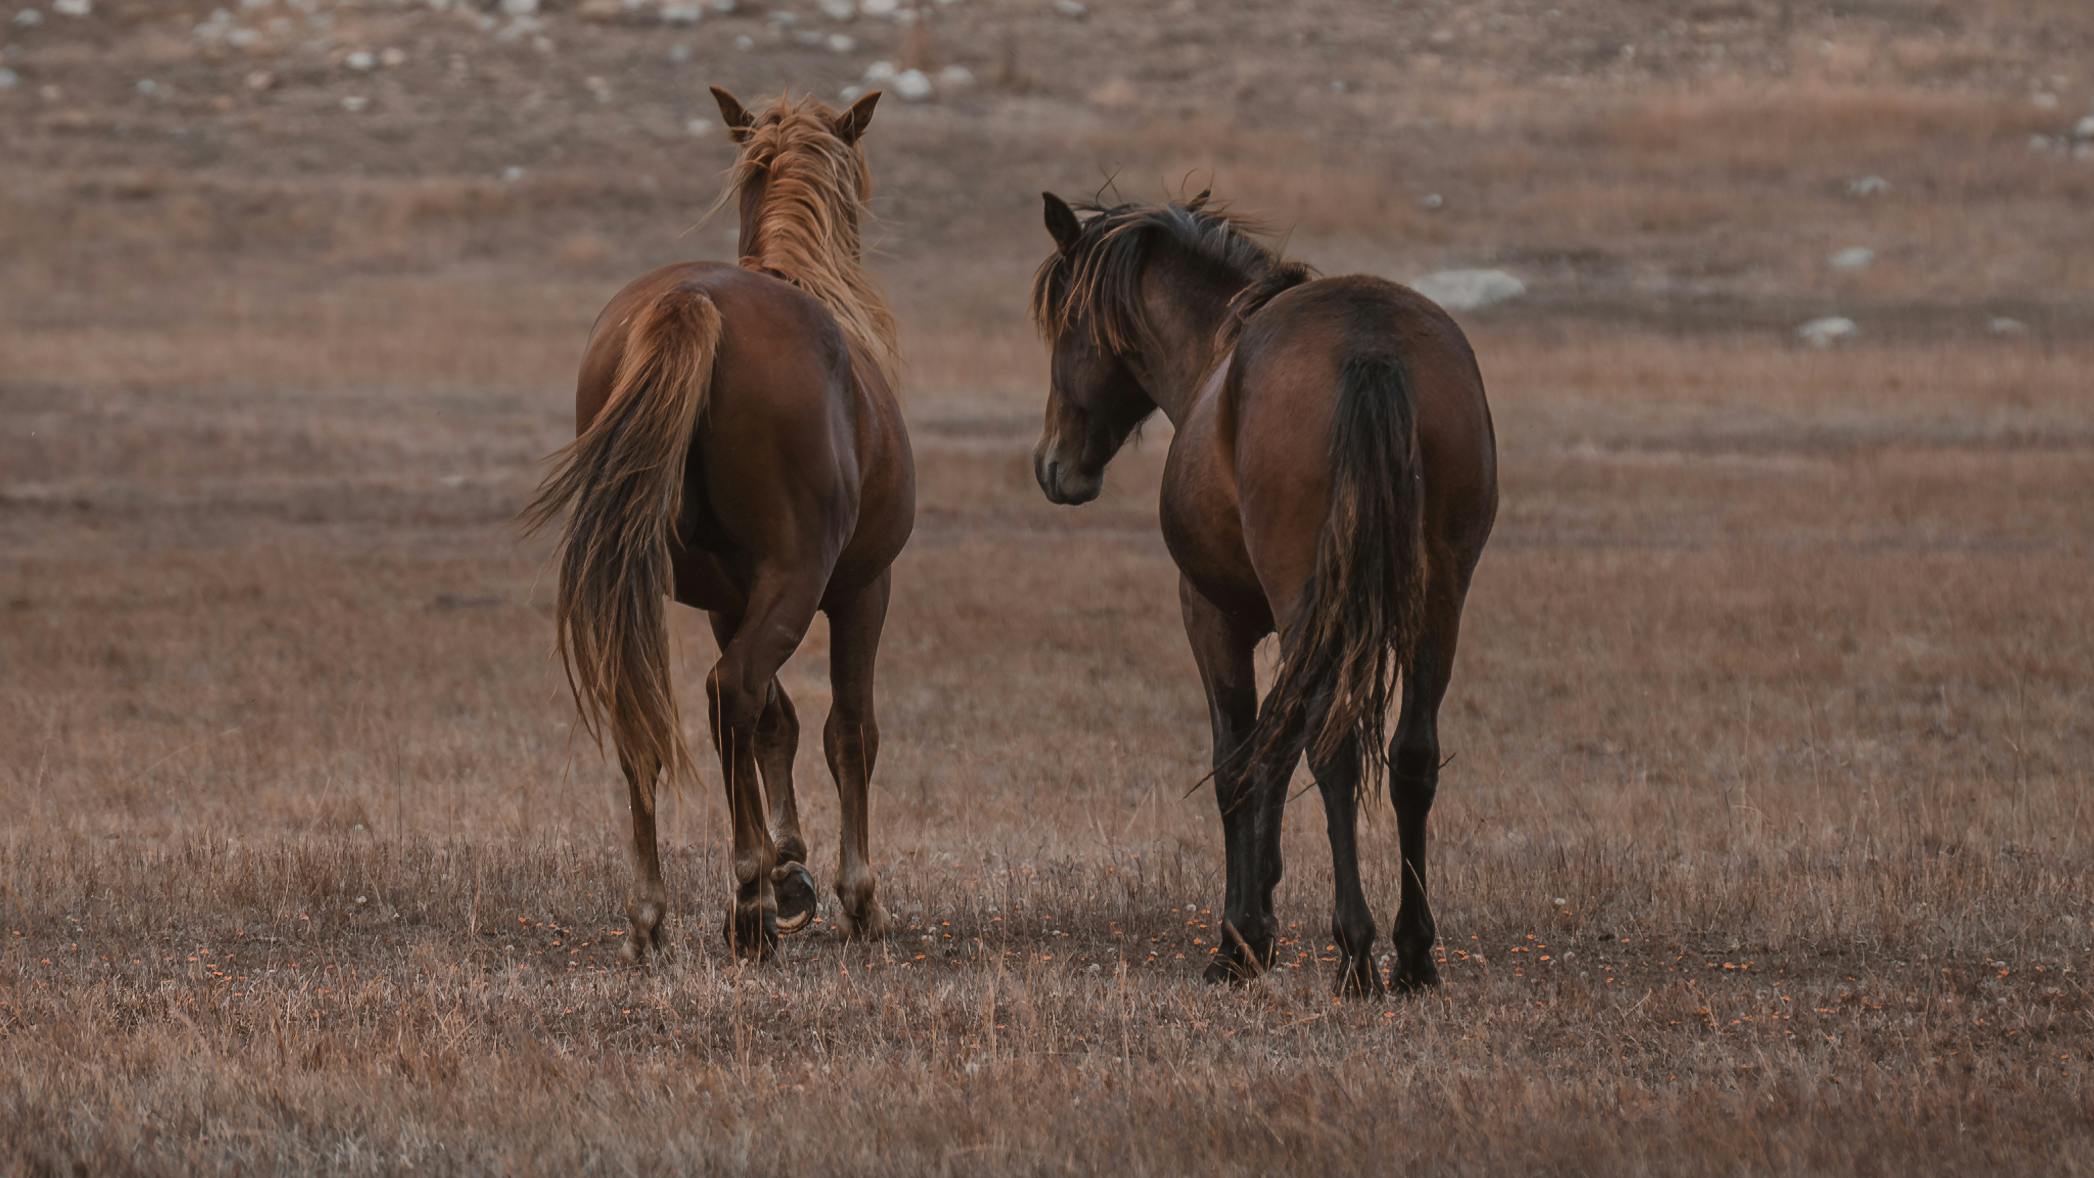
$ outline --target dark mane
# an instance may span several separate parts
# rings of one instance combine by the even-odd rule
[[[1144,332],[1139,283],[1144,266],[1160,243],[1171,246],[1215,269],[1230,285],[1231,293],[1267,290],[1257,304],[1309,276],[1307,267],[1282,262],[1263,239],[1264,227],[1209,203],[1205,193],[1181,204],[1105,206],[1089,202],[1073,206],[1086,217],[1074,246],[1056,250],[1036,272],[1030,307],[1037,326],[1051,340],[1074,326],[1087,330],[1099,348],[1119,353],[1131,350]],[[1222,331],[1230,336],[1244,311],[1233,313]],[[1285,283],[1276,289],[1266,289],[1277,280]]]

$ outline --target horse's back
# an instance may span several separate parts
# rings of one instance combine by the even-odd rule
[[[876,366],[862,356],[824,303],[782,278],[730,263],[696,262],[668,266],[641,276],[612,298],[593,329],[577,389],[577,417],[584,425],[603,407],[628,347],[630,326],[650,304],[675,295],[700,295],[717,309],[720,328],[703,411],[691,438],[677,596],[698,607],[734,609],[759,565],[822,565],[853,586],[891,563],[913,523],[913,470],[899,409]]]

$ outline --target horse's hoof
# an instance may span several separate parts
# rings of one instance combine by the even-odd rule
[[[1438,987],[1442,984],[1436,966],[1428,956],[1417,960],[1399,965],[1391,979],[1392,988],[1399,994],[1416,994]]]
[[[845,908],[838,916],[838,926],[847,940],[876,940],[884,938],[888,933],[891,923],[890,917],[882,905],[875,899],[867,899],[856,914]]]
[[[1378,999],[1385,996],[1386,990],[1378,964],[1369,957],[1348,957],[1340,962],[1333,993],[1342,998],[1355,999]]]
[[[723,929],[723,935],[735,957],[742,961],[761,962],[775,955],[779,938],[775,909],[767,905],[735,905],[730,911]]]
[[[662,945],[661,926],[664,914],[664,905],[650,901],[636,904],[629,911],[630,932],[619,949],[620,958],[627,964],[641,964],[651,953],[659,955]]]
[[[795,933],[806,927],[816,913],[818,902],[813,878],[803,864],[796,862],[786,862],[773,871],[773,892],[776,904],[776,928],[781,935]]]

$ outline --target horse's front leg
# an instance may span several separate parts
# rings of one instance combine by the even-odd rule
[[[1256,691],[1253,652],[1259,634],[1232,619],[1187,580],[1181,578],[1181,602],[1186,630],[1208,699],[1213,739],[1214,789],[1223,824],[1225,855],[1225,900],[1216,956],[1204,973],[1208,981],[1242,980],[1260,973],[1271,964],[1274,934],[1270,905],[1271,885],[1277,878],[1277,858],[1266,864],[1265,820],[1268,809],[1242,753],[1256,721]]]

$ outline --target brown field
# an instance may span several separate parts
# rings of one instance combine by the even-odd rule
[[[2094,17],[2080,0],[1358,3],[1095,1],[1082,21],[1030,0],[936,6],[920,34],[780,0],[665,28],[650,10],[545,0],[542,29],[510,41],[468,22],[493,2],[225,5],[255,44],[200,43],[209,4],[101,0],[81,19],[1,0],[0,381],[0,1174],[195,1173],[2094,1173],[2094,166],[2069,144],[2094,95]],[[1099,504],[1051,508],[1028,471],[1046,363],[1022,316],[1043,186],[1080,194],[1114,171],[1130,197],[1204,184],[1271,219],[1296,257],[1407,278],[1444,266],[1504,266],[1529,282],[1525,299],[1465,315],[1498,420],[1505,506],[1477,580],[1450,704],[1433,858],[1446,987],[1424,998],[1341,1004],[1330,998],[1328,858],[1314,791],[1289,807],[1282,969],[1240,991],[1199,984],[1222,886],[1203,709],[1153,511],[1167,428],[1121,458]],[[974,87],[882,108],[868,145],[882,187],[880,272],[902,319],[922,501],[883,650],[874,854],[899,933],[848,945],[820,924],[766,967],[735,967],[717,936],[728,876],[718,784],[665,802],[669,957],[623,968],[624,790],[576,726],[550,642],[548,549],[512,519],[569,424],[571,371],[589,318],[623,279],[651,263],[728,250],[731,225],[698,221],[729,158],[702,86],[839,88],[875,60],[973,69]],[[836,809],[811,722],[798,781],[825,889]],[[1382,810],[1365,832],[1369,891],[1385,927],[1396,903],[1394,820]],[[804,718],[827,710],[821,626],[785,673]],[[678,618],[686,699],[713,657],[701,619]],[[1801,349],[1794,326],[1833,313],[1862,326],[1848,346]],[[359,73],[343,55],[393,47],[405,60]],[[1856,244],[1877,253],[1859,273],[1825,263]]]

